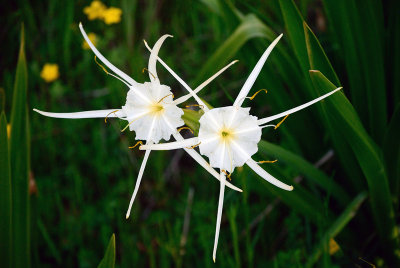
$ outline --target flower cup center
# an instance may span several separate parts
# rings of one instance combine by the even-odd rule
[[[153,114],[160,114],[164,109],[163,105],[160,103],[153,103],[155,104],[151,105],[150,109]]]
[[[234,137],[234,132],[230,129],[223,128],[220,132],[220,138],[225,142],[232,140]]]

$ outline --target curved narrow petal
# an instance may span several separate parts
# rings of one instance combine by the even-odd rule
[[[191,157],[207,171],[218,180],[220,180],[220,176],[218,172],[216,172],[202,156],[195,150],[191,149],[183,148]],[[183,137],[177,130],[173,135],[173,136],[177,141],[181,141],[185,139]],[[227,186],[232,189],[239,192],[242,192],[242,190],[228,182],[226,182],[226,186]],[[164,117],[165,122],[169,125],[169,127],[173,129],[172,125],[170,124],[168,120]]]
[[[115,117],[122,118],[120,117],[125,117],[125,113],[121,110],[115,109],[100,110],[86,111],[81,112],[65,113],[57,113],[41,111],[37,109],[32,109],[36,112],[48,117],[58,118],[73,119],[95,118]]]
[[[269,122],[274,120],[296,112],[314,104],[331,95],[342,89],[342,87],[340,87],[326,94],[311,101],[304,104],[291,109],[273,116],[268,117],[264,118],[258,120],[258,124],[261,125]]]
[[[185,139],[181,141],[170,142],[166,143],[157,144],[145,145],[140,146],[140,150],[172,150],[190,147],[195,145],[198,144],[198,138],[196,137],[193,138]]]
[[[146,150],[145,155],[140,168],[138,176],[136,182],[134,190],[131,197],[128,209],[126,215],[126,219],[128,219],[130,215],[131,209],[136,196],[143,176],[146,164],[150,154],[151,150]],[[148,143],[151,144],[151,143],[152,142]]]
[[[272,176],[259,166],[254,160],[250,158],[250,159],[246,161],[246,164],[254,171],[260,176],[267,181],[276,186],[280,188],[288,191],[292,191],[293,190],[293,186],[290,186],[278,180]]]
[[[281,34],[272,42],[263,54],[252,71],[242,88],[239,93],[233,105],[234,106],[241,106],[243,102],[247,96],[249,92],[260,72],[265,62],[275,46],[284,34]]]
[[[213,253],[213,258],[214,264],[216,259],[216,254],[218,243],[222,214],[224,197],[225,183],[226,179],[224,174],[221,171],[220,176],[220,189],[218,205],[217,217],[216,228],[214,244]]]
[[[156,64],[159,51],[162,45],[166,38],[174,36],[166,34],[159,38],[157,42],[155,44],[151,52],[148,64],[149,76],[149,77],[152,82],[157,81],[159,81],[156,69]],[[154,74],[154,78],[153,76]]]
[[[79,23],[79,27],[82,34],[84,38],[96,56],[110,69],[116,74],[120,76],[123,79],[129,84],[132,86],[137,84],[138,83],[126,74],[120,70],[107,60],[96,48],[90,40],[87,35],[83,28],[82,23]]]
[[[194,90],[194,94],[195,92],[196,94],[199,92],[206,86],[227,69],[238,61],[239,60],[235,60],[224,67],[216,73],[201,84]],[[176,99],[174,102],[175,105],[178,105],[188,100],[188,99],[193,96],[190,93],[188,94]]]
[[[187,84],[187,83],[182,80],[165,62],[160,59],[162,58],[157,57],[158,60],[177,81],[184,87],[197,102],[198,104],[202,106],[202,108],[204,111],[208,111],[209,110],[207,106],[205,104]],[[146,48],[151,52],[152,52],[151,48],[148,45],[146,41],[144,41],[145,43]]]

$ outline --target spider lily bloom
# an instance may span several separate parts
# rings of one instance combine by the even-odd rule
[[[157,143],[162,139],[169,140],[171,135],[177,140],[183,140],[183,138],[176,129],[184,124],[181,118],[183,112],[174,102],[170,87],[161,84],[158,78],[156,69],[157,55],[162,44],[169,35],[162,36],[155,44],[149,59],[148,68],[150,82],[146,82],[142,84],[138,83],[108,61],[95,47],[88,37],[81,24],[79,26],[84,38],[94,53],[115,75],[108,72],[106,73],[118,79],[129,87],[126,104],[120,109],[115,109],[88,111],[71,113],[53,113],[45,112],[35,109],[33,110],[45,116],[59,118],[75,119],[88,118],[101,118],[116,117],[127,121],[127,125],[122,131],[128,128],[132,131],[135,131],[137,140],[145,140],[147,144]],[[144,158],[141,165],[136,183],[130,202],[126,216],[129,217],[131,208],[139,187],[149,155],[151,150],[146,150]],[[199,164],[205,168],[216,178],[220,180],[219,173],[209,166],[206,160],[201,157],[195,150],[189,149],[185,149]],[[200,85],[196,90],[200,91],[204,87],[234,63],[232,63],[223,68]],[[228,187],[241,192],[242,190],[229,183]]]
[[[213,259],[215,261],[223,205],[224,191],[226,180],[225,175],[229,175],[233,172],[235,167],[240,167],[246,164],[255,172],[264,179],[276,186],[285,190],[291,191],[294,188],[276,179],[258,165],[260,164],[251,158],[258,150],[258,144],[261,139],[262,128],[269,127],[277,127],[280,123],[276,125],[265,125],[269,122],[281,118],[305,108],[331,95],[341,89],[341,87],[309,102],[289,110],[270,117],[259,119],[249,113],[250,109],[241,107],[269,55],[282,36],[282,33],[270,45],[263,54],[244,84],[232,106],[209,109],[182,80],[178,77],[173,72],[163,61],[159,59],[166,69],[171,72],[194,97],[204,112],[203,116],[199,119],[200,127],[198,137],[191,138],[186,140],[154,145],[147,145],[141,146],[140,150],[169,150],[193,146],[198,144],[200,153],[208,157],[212,167],[219,168],[221,177],[220,184],[219,202],[217,216],[216,232],[214,244]]]

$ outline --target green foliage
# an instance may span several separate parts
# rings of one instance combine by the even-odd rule
[[[103,258],[98,266],[98,268],[114,268],[115,266],[115,257],[116,253],[115,242],[115,235],[114,233],[111,237],[109,242],[105,253]]]
[[[362,260],[385,267],[398,267],[398,243],[400,175],[400,147],[398,143],[400,118],[400,94],[398,50],[400,33],[397,1],[369,1],[323,0],[235,1],[205,0],[185,5],[172,1],[105,1],[107,6],[123,8],[122,22],[108,26],[100,20],[89,20],[82,11],[90,2],[62,1],[25,1],[7,7],[6,20],[7,40],[0,40],[5,53],[0,64],[0,109],[2,113],[0,120],[0,267],[19,267],[34,267],[94,267],[100,263],[99,267],[187,267],[212,267],[212,252],[219,183],[180,150],[165,152],[152,152],[129,221],[124,217],[144,152],[127,148],[136,143],[134,133],[120,132],[122,123],[110,118],[106,125],[100,120],[69,120],[45,118],[35,113],[29,116],[27,106],[57,112],[68,112],[121,107],[125,103],[127,88],[117,80],[105,74],[94,61],[92,52],[82,49],[82,37],[77,26],[81,21],[86,30],[97,34],[97,47],[106,58],[140,83],[148,78],[142,71],[147,64],[149,54],[142,42],[144,38],[152,45],[162,33],[170,33],[175,37],[167,40],[160,52],[160,57],[194,88],[221,67],[235,59],[240,60],[198,94],[213,107],[230,105],[257,61],[270,42],[283,31],[283,37],[269,57],[250,94],[260,89],[269,90],[244,104],[259,118],[278,113],[306,102],[338,87],[344,88],[322,102],[292,115],[276,130],[265,129],[254,160],[279,160],[262,167],[274,176],[294,186],[292,193],[280,190],[260,178],[247,168],[239,168],[232,174],[232,183],[243,189],[243,193],[226,190],[217,263],[218,267],[350,267]],[[44,63],[58,63],[60,77],[50,84],[41,79],[40,72]],[[159,81],[170,86],[177,97],[187,92],[158,64]],[[202,113],[191,109],[184,109],[183,121],[197,134]],[[17,45],[21,20],[26,24],[26,45],[22,34],[20,50]],[[329,244],[333,238],[341,249],[331,256]],[[11,137],[6,136],[7,117],[11,121]],[[37,189],[37,196],[28,194],[30,180],[32,193]],[[104,248],[111,233],[116,233],[110,239],[104,255]],[[181,131],[186,138],[192,135],[187,131]],[[191,190],[193,201],[186,198]]]

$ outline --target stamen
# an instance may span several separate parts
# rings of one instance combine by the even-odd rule
[[[279,160],[264,160],[256,162],[260,164],[267,163],[274,163],[278,161]]]
[[[140,144],[141,145],[143,145],[143,142],[142,141],[138,141],[134,146],[127,147],[130,149],[134,149],[136,147]]]
[[[98,57],[94,56],[94,59],[97,65],[101,67],[106,74],[108,75],[109,73],[105,67],[100,64],[97,60],[97,58]]]
[[[201,107],[199,108],[204,109],[204,106],[202,105],[197,104],[194,104],[185,106],[186,108],[195,107]]]
[[[113,111],[106,115],[105,119],[105,123],[107,123],[107,119],[110,115],[119,111],[120,110],[117,110]]]
[[[225,170],[221,170],[226,176],[231,182],[231,173],[229,173]]]
[[[197,147],[202,143],[200,141],[199,143],[194,145],[190,147],[187,147],[187,149],[193,149]]]
[[[177,131],[179,132],[184,129],[190,130],[189,131],[193,134],[194,134],[193,130],[191,128],[184,126],[185,127],[178,128]]]
[[[169,94],[160,99],[158,102],[159,103],[169,96],[173,96],[171,97],[174,98],[174,94],[172,93]]]
[[[291,114],[288,114],[273,128],[276,129],[286,120],[286,118]]]
[[[146,70],[154,79],[156,79],[158,78],[154,76],[147,68],[143,68],[142,71],[143,74]]]
[[[253,100],[258,94],[259,93],[262,91],[264,91],[267,95],[268,90],[267,92],[267,89],[263,89],[259,90],[254,94],[250,97],[246,97],[249,98],[251,100]]]

